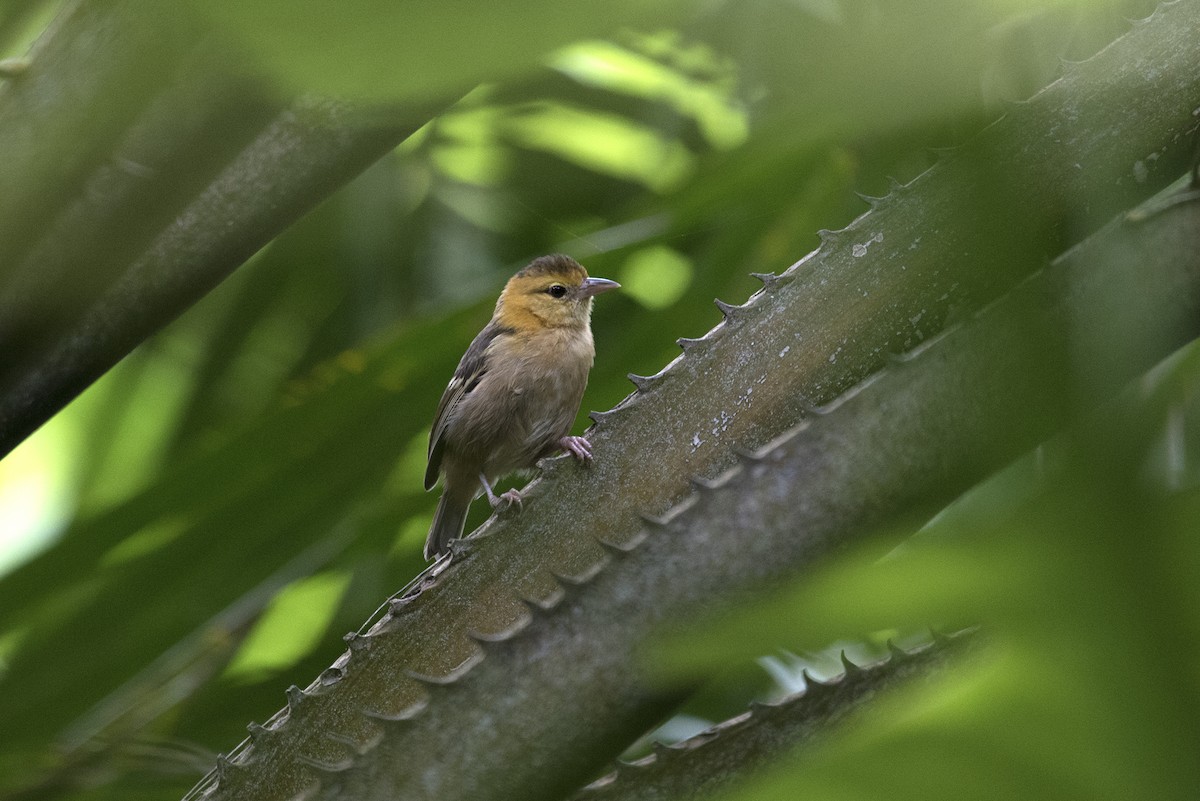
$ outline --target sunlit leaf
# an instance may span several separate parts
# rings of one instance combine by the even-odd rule
[[[280,591],[246,638],[237,654],[226,669],[223,678],[235,681],[289,667],[311,651],[328,625],[349,581],[349,576],[335,570],[314,575],[294,582]]]
[[[620,274],[622,289],[648,308],[655,309],[666,307],[677,301],[686,290],[692,279],[694,269],[690,261],[680,253],[664,246],[653,246],[631,254]]]

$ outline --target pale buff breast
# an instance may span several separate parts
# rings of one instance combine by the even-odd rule
[[[475,390],[462,401],[455,413],[459,423],[452,448],[477,452],[485,460],[484,473],[497,476],[517,470],[533,467],[536,460],[557,450],[557,441],[568,434],[578,411],[594,356],[593,340],[589,330],[547,329],[523,339],[499,339],[488,352],[489,369]]]

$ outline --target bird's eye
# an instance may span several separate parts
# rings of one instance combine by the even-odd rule
[[[558,284],[553,284],[546,290],[553,298],[562,298],[567,294],[567,290],[565,286]]]

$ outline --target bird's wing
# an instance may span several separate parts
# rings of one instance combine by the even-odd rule
[[[496,338],[511,333],[511,329],[501,326],[492,320],[474,339],[463,356],[439,402],[430,434],[427,468],[423,485],[427,490],[432,488],[436,482],[440,469],[444,444],[444,435],[453,410],[460,401],[476,387],[488,368],[487,350]]]

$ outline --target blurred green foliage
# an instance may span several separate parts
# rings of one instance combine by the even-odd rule
[[[952,145],[1053,78],[1060,57],[1086,57],[1151,8],[1148,2],[787,2],[750,0],[667,17],[661,7],[534,4],[513,15],[504,7],[360,3],[331,21],[314,3],[207,3],[205,10],[290,87],[392,101],[478,87],[259,253],[212,294],[125,360],[0,465],[0,696],[0,799],[32,787],[44,798],[158,798],[181,794],[245,728],[281,706],[283,686],[313,677],[341,651],[340,639],[423,567],[418,553],[435,500],[421,490],[426,427],[441,390],[507,276],[534,255],[562,249],[627,287],[596,306],[597,362],[577,431],[589,409],[609,409],[630,391],[625,373],[653,374],[676,355],[675,337],[700,335],[720,319],[711,298],[740,300],[757,287],[748,272],[779,272],[817,245],[817,229],[838,227],[865,209],[851,192],[884,193],[890,176],[907,180],[930,163],[929,147]],[[1196,502],[1145,479],[1149,435],[1090,460],[1072,450],[1036,497],[1004,485],[985,512],[951,515],[921,542],[884,563],[848,559],[730,630],[713,653],[689,646],[688,664],[721,665],[786,644],[815,650],[857,633],[986,622],[991,655],[943,684],[889,699],[869,713],[872,720],[745,792],[744,797],[1162,798],[1194,785]],[[10,0],[0,6],[0,52],[16,55],[57,4]],[[704,717],[731,714],[762,689],[762,674],[740,679],[695,701]],[[1194,418],[1194,357],[1171,374],[1189,401],[1149,419]],[[1191,455],[1196,446],[1179,433],[1160,447]],[[533,57],[546,41],[564,45],[548,59]],[[1192,468],[1171,479],[1190,487]]]
[[[340,6],[336,25],[330,25],[328,4],[311,0],[236,2],[208,0],[192,4],[198,11],[242,43],[280,82],[298,90],[365,100],[383,100],[439,97],[446,92],[460,91],[484,80],[507,79],[537,67],[542,50],[575,42],[581,30],[610,28],[618,24],[646,24],[669,16],[666,12],[682,2],[625,2],[565,9],[560,3],[527,0],[517,7],[435,2],[397,4],[383,0],[360,0]]]

